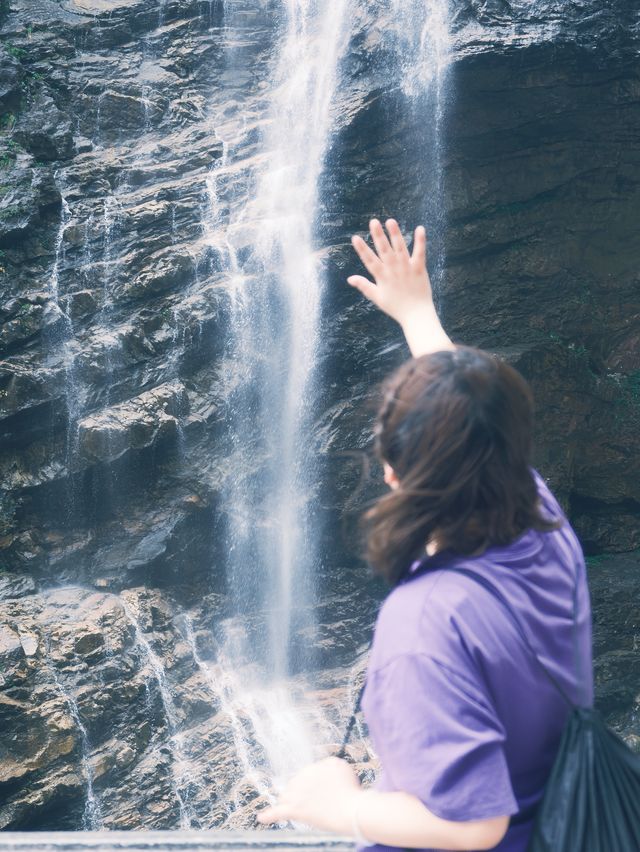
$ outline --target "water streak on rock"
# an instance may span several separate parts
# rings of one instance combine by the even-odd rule
[[[263,774],[256,766],[251,753],[253,745],[248,736],[242,721],[243,707],[238,707],[235,697],[237,693],[231,671],[224,668],[220,661],[215,664],[202,658],[199,652],[191,618],[185,614],[183,618],[185,637],[189,645],[195,662],[203,676],[210,691],[219,704],[221,711],[227,716],[231,728],[236,755],[240,764],[239,782],[247,782],[268,799],[273,799],[272,794]],[[241,804],[236,790],[234,805],[237,809]]]
[[[153,649],[142,629],[133,609],[125,597],[121,596],[120,601],[124,611],[134,631],[136,643],[153,672],[159,692],[169,734],[167,743],[171,750],[172,760],[172,789],[179,807],[181,829],[187,829],[198,826],[195,816],[184,792],[185,787],[192,785],[197,786],[197,780],[194,778],[184,750],[179,718],[167,679],[163,662]]]
[[[53,681],[61,697],[66,704],[80,734],[81,748],[81,764],[86,786],[86,796],[83,817],[83,829],[87,831],[96,831],[102,829],[102,815],[99,801],[94,790],[94,774],[90,760],[90,745],[87,730],[82,720],[78,704],[73,694],[66,689],[53,663],[49,661],[48,667]]]

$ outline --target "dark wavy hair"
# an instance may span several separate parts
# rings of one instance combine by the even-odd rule
[[[367,558],[374,570],[392,584],[400,580],[414,560],[424,557],[428,541],[435,542],[438,552],[447,551],[457,554],[478,555],[490,547],[510,544],[529,528],[545,532],[557,528],[557,523],[543,516],[531,467],[533,416],[533,399],[525,379],[514,369],[496,357],[472,347],[458,347],[454,350],[439,351],[404,363],[383,385],[383,398],[375,424],[375,451],[379,459],[390,464],[399,480],[399,487],[382,496],[363,516]]]

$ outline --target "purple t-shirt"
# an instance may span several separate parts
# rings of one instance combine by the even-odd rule
[[[528,531],[510,546],[488,549],[481,557],[432,560],[433,569],[394,588],[384,602],[377,621],[362,708],[382,769],[375,788],[381,791],[403,791],[417,796],[431,812],[447,820],[462,821],[514,814],[540,802],[569,710],[565,701],[540,669],[502,604],[474,580],[446,569],[445,564],[468,568],[491,579],[513,607],[541,661],[575,703],[590,707],[593,701],[591,612],[584,560],[578,540],[547,486],[536,472],[539,493],[547,514],[564,519],[560,530],[547,533]],[[495,848],[503,852],[526,852],[534,817],[511,824],[503,841]],[[373,852],[388,847],[365,847]]]

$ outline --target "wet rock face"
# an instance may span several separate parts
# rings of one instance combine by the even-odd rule
[[[254,826],[255,810],[261,806],[269,779],[260,772],[261,757],[250,712],[232,704],[226,683],[229,675],[215,663],[218,649],[206,622],[221,615],[219,598],[209,598],[199,610],[182,615],[175,600],[141,588],[128,590],[119,595],[71,587],[33,595],[28,579],[17,579],[12,588],[0,586],[0,722],[5,735],[0,753],[0,828],[18,830],[95,828],[126,829],[238,827]],[[327,671],[314,690],[318,707],[335,726],[323,746],[337,748],[335,737],[346,725],[344,672]],[[351,753],[364,772],[370,759],[363,743],[355,743]]]
[[[581,43],[555,48],[544,44],[531,49],[515,66],[487,57],[475,57],[457,71],[455,83],[461,92],[452,125],[449,214],[452,224],[446,285],[442,297],[453,330],[486,347],[501,350],[530,380],[536,397],[538,463],[565,502],[588,551],[636,549],[639,540],[638,439],[632,424],[639,421],[640,400],[634,389],[638,366],[638,275],[634,267],[634,209],[638,199],[636,143],[639,119],[640,81],[625,56],[633,31],[613,29],[603,36],[615,39],[612,62],[605,67],[596,46]],[[502,94],[487,103],[481,99],[488,86]],[[558,48],[565,54],[562,64],[554,60]]]
[[[428,210],[432,233],[431,264],[445,324],[456,341],[482,346],[509,359],[531,382],[537,402],[536,462],[567,508],[588,552],[637,549],[640,529],[638,421],[639,320],[636,225],[640,86],[635,59],[639,35],[638,10],[630,3],[580,3],[570,9],[563,3],[453,3],[457,60],[450,68],[444,90],[443,208],[434,211],[429,196],[438,192],[437,176],[424,169],[435,144],[429,129],[407,123],[382,97],[370,98],[341,133],[335,152],[336,184],[330,211],[346,219],[346,229],[362,229],[368,215],[400,212],[407,229]],[[347,336],[346,371],[366,394],[357,372],[362,362],[389,365],[388,341],[395,338],[392,324],[374,317],[352,316],[347,296],[338,305],[339,332]],[[333,292],[338,292],[353,262],[338,244],[332,268]],[[354,392],[338,422],[353,423]],[[339,448],[354,447],[353,432],[346,441],[334,423]],[[346,360],[342,350],[332,363],[336,380]],[[415,192],[415,185],[425,186],[426,199]],[[438,267],[442,251],[446,256],[444,270]],[[446,226],[444,241],[437,233]]]
[[[5,567],[31,566],[38,574],[57,573],[57,564],[72,565],[78,577],[101,551],[99,525],[133,513],[142,536],[123,534],[140,556],[137,540],[160,533],[150,516],[127,506],[159,501],[173,512],[172,535],[181,527],[179,501],[189,494],[190,532],[176,545],[184,554],[209,535],[219,453],[209,452],[221,398],[215,354],[224,349],[222,316],[227,298],[213,238],[203,233],[209,173],[222,151],[205,97],[218,71],[221,11],[217,3],[161,3],[149,1],[116,4],[66,3],[14,3],[4,21],[0,74],[2,186],[0,193],[0,233],[3,298],[0,310],[2,459],[0,469],[7,500],[2,504],[2,554]],[[198,469],[198,486],[158,484],[166,476],[194,484],[183,456],[187,448]],[[249,23],[255,20],[258,39],[260,14],[247,12]],[[197,557],[202,574],[211,555]],[[153,547],[147,555],[151,565],[158,557]]]
[[[267,781],[246,767],[261,764],[254,717],[229,703],[228,673],[216,665],[229,616],[224,553],[224,492],[235,472],[225,425],[240,369],[229,355],[228,321],[234,285],[224,224],[249,202],[267,108],[265,91],[280,19],[276,0],[233,0],[233,28],[222,0],[14,0],[0,5],[0,623],[0,729],[11,734],[0,747],[0,828],[79,828],[97,821],[109,828],[249,826]],[[333,727],[322,743],[328,747],[339,739],[381,588],[369,584],[340,518],[361,471],[357,454],[369,443],[371,386],[406,354],[394,325],[356,301],[343,280],[355,267],[347,239],[373,215],[396,214],[407,227],[426,218],[433,232],[430,260],[444,317],[456,340],[489,348],[509,359],[530,379],[537,399],[537,464],[562,498],[589,552],[627,551],[640,546],[640,391],[637,224],[640,129],[639,27],[636,3],[459,0],[451,4],[454,57],[442,89],[441,144],[435,136],[433,99],[409,111],[391,69],[386,34],[394,23],[383,0],[354,6],[345,84],[335,104],[335,134],[323,179],[323,205],[317,225],[328,277],[322,385],[317,421],[323,470],[317,511],[324,529],[316,629],[299,640],[315,650],[314,696]],[[619,608],[634,597],[616,592],[617,569],[630,591],[636,562],[622,557],[594,575],[600,701],[619,730],[637,733],[637,620],[630,609],[618,625]],[[251,268],[255,229],[234,233],[234,253]],[[250,613],[244,626],[255,642],[264,634],[265,623]],[[364,773],[372,762],[361,742],[352,751]],[[239,156],[218,178],[230,143]]]
[[[72,588],[3,602],[0,646],[3,676],[2,729],[12,731],[0,760],[0,782],[3,790],[0,827],[55,828],[96,827],[86,812],[88,800],[95,800],[95,818],[112,826],[168,826],[178,823],[181,799],[189,795],[181,788],[196,784],[196,778],[177,778],[171,727],[186,724],[195,729],[206,717],[211,725],[210,736],[226,737],[214,698],[207,692],[183,639],[174,627],[167,602],[143,591],[133,591],[122,597]],[[180,681],[180,703],[172,703],[168,712],[163,703],[163,691]],[[207,785],[207,812],[216,796],[216,784]]]
[[[84,524],[91,547],[98,521],[145,497],[114,482],[121,469],[147,469],[148,480],[171,503],[177,477],[209,507],[225,474],[224,405],[237,378],[225,356],[229,296],[222,225],[231,204],[243,205],[241,171],[253,168],[278,17],[269,4],[234,4],[234,36],[225,31],[223,3],[140,0],[118,4],[14,2],[4,18],[0,66],[1,131],[0,259],[4,295],[0,306],[0,431],[0,478],[8,496],[0,514],[2,558],[7,566],[36,565],[45,574],[52,547]],[[456,3],[451,13],[455,59],[443,87],[443,210],[433,210],[434,175],[424,166],[435,138],[386,91],[390,66],[383,35],[389,22],[380,3],[353,15],[353,49],[345,63],[352,83],[342,88],[327,171],[322,238],[328,246],[329,292],[326,338],[338,342],[327,354],[323,426],[329,469],[343,467],[339,453],[365,444],[371,416],[362,403],[373,383],[405,350],[378,355],[378,339],[400,342],[392,325],[362,308],[344,286],[345,272],[354,266],[346,238],[379,210],[401,213],[407,224],[428,215],[434,232],[432,262],[445,252],[446,270],[436,274],[444,316],[456,339],[494,349],[512,360],[531,381],[538,401],[538,464],[567,505],[589,551],[626,550],[639,546],[637,342],[640,338],[634,246],[640,85],[634,60],[638,36],[637,11],[621,2],[614,8],[592,1],[576,5]],[[246,162],[229,176],[217,211],[210,186],[226,140],[237,139]],[[175,412],[145,401],[177,383],[183,387]],[[328,482],[329,528],[344,495]],[[69,540],[70,553],[82,563],[82,549]],[[238,252],[251,253],[250,232]]]

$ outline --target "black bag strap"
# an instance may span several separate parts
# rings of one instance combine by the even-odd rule
[[[467,576],[487,590],[493,597],[499,601],[510,616],[523,642],[545,676],[561,696],[571,710],[575,709],[576,705],[558,681],[541,661],[530,640],[517,614],[502,592],[489,580],[482,575],[467,568],[460,568],[453,566],[447,566],[445,570],[449,570]],[[337,756],[344,759],[346,755],[346,749],[356,723],[357,714],[360,710],[363,695],[366,687],[366,682],[360,689],[339,750]],[[406,582],[432,569],[431,565],[427,564],[407,577]]]
[[[570,709],[575,709],[576,705],[558,681],[541,661],[528,636],[518,615],[500,589],[484,576],[466,568],[451,567],[447,569],[466,576],[482,586],[500,602],[509,615],[525,645],[536,661],[540,669],[548,680],[560,694]]]
[[[353,709],[346,728],[340,748],[336,756],[341,759],[346,759],[346,749],[349,742],[356,723],[357,715],[360,710],[362,700],[366,685],[366,681],[360,689],[356,698]]]

